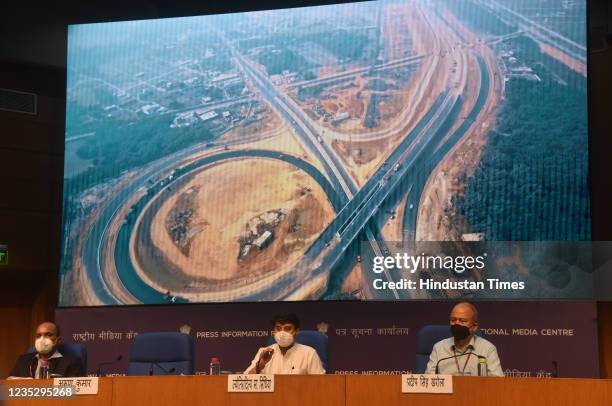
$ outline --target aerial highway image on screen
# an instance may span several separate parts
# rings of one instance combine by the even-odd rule
[[[166,19],[69,25],[60,306],[212,302],[302,300],[392,300],[470,296],[470,292],[442,291],[433,296],[372,288],[372,278],[399,279],[393,271],[374,275],[365,259],[394,254],[400,245],[422,241],[577,241],[590,239],[586,73],[586,2],[553,0],[391,0],[290,9]],[[537,289],[563,287],[563,278],[543,278]],[[512,269],[529,276],[530,269],[512,265]]]

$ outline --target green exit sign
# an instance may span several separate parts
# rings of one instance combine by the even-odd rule
[[[8,265],[8,247],[9,246],[0,244],[0,265]]]

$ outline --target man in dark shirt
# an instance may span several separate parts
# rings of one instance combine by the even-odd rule
[[[44,322],[37,326],[34,345],[36,349],[36,353],[27,353],[20,356],[10,374],[10,377],[37,378],[66,377],[85,376],[81,360],[73,356],[61,354],[57,349],[61,341],[60,331],[58,326],[51,322]]]

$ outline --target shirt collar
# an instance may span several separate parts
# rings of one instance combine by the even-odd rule
[[[457,352],[459,352],[463,353],[467,351],[468,351],[469,347],[472,346],[474,352],[475,348],[476,335],[474,334],[466,346],[463,351],[459,351],[457,348]],[[454,339],[452,339],[451,342],[450,350],[454,352],[456,348],[454,343]]]
[[[296,342],[294,342],[292,346],[285,352],[285,356],[290,353],[292,353],[299,344]],[[277,348],[279,353],[282,355],[281,348],[278,344],[275,344],[275,345]]]
[[[48,359],[60,358],[64,356],[56,349],[55,351]],[[35,358],[40,358],[38,353],[36,353]]]

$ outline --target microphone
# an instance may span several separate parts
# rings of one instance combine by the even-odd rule
[[[96,376],[100,377],[101,375],[101,370],[102,366],[111,365],[116,363],[122,360],[122,354],[120,354],[115,360],[102,362],[98,364],[98,367],[96,371]]]
[[[553,360],[552,363],[553,368],[552,377],[557,378],[559,376],[558,365],[557,361]]]
[[[468,345],[465,352],[464,352],[460,354],[442,358],[436,363],[435,374],[439,374],[439,366],[441,362],[447,360],[452,359],[456,357],[460,357],[465,356],[474,355],[478,358],[487,358],[472,352],[475,350],[474,349],[473,345]],[[455,349],[454,345],[452,348]]]
[[[155,366],[162,370],[165,373],[163,374],[169,375],[175,372],[176,370],[177,369],[173,367],[169,369],[166,369],[156,362],[152,362],[150,363],[149,376],[153,376],[154,374],[154,369],[153,367]]]

